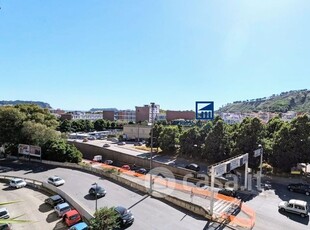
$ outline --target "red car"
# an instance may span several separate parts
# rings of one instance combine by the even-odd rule
[[[67,226],[71,226],[79,222],[80,220],[81,222],[81,218],[80,214],[76,211],[78,210],[69,210],[71,211],[66,212],[63,217],[63,219]]]
[[[127,170],[130,170],[131,169],[129,165],[124,165],[120,168]]]

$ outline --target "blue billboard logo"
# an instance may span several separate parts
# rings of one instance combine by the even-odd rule
[[[196,119],[201,120],[213,120],[214,118],[214,102],[210,101],[200,101],[196,102]]]

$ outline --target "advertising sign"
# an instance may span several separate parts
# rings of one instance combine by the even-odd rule
[[[212,101],[197,101],[196,104],[196,119],[199,120],[213,120],[214,118],[214,102]]]
[[[23,144],[19,144],[18,149],[18,153],[20,154],[29,155],[30,153],[30,146],[28,145]]]
[[[262,153],[262,149],[256,149],[254,152],[254,157],[257,157],[261,155]]]
[[[24,144],[19,144],[18,147],[18,153],[21,154],[30,156],[41,157],[41,147],[37,146],[28,145]]]
[[[216,166],[214,166],[214,170],[215,176],[223,175],[223,174],[227,172],[227,167],[226,163],[221,164]]]
[[[240,165],[240,158],[237,158],[230,161],[230,170],[232,170],[239,167]]]

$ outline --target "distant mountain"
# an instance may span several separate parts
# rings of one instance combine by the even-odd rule
[[[46,108],[51,109],[52,107],[47,103],[39,101],[24,101],[20,100],[10,101],[6,101],[2,100],[1,102],[0,100],[0,106],[4,106],[9,105],[14,106],[20,104],[35,104],[41,107],[42,108]]]
[[[115,111],[113,112],[119,111],[115,108],[93,108],[89,110],[91,111],[89,112],[94,112],[109,111]]]
[[[268,97],[254,99],[242,101],[237,101],[228,104],[222,107],[217,111],[218,113],[225,112],[256,112],[260,111],[279,112],[277,113],[290,111],[301,112],[306,112],[310,113],[310,90],[304,89],[302,90],[292,90],[287,92],[283,92],[278,95],[274,94],[272,96]]]

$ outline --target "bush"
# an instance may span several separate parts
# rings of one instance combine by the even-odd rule
[[[273,167],[267,163],[263,163],[262,165],[262,169],[263,173],[268,174],[272,174],[273,172]]]

